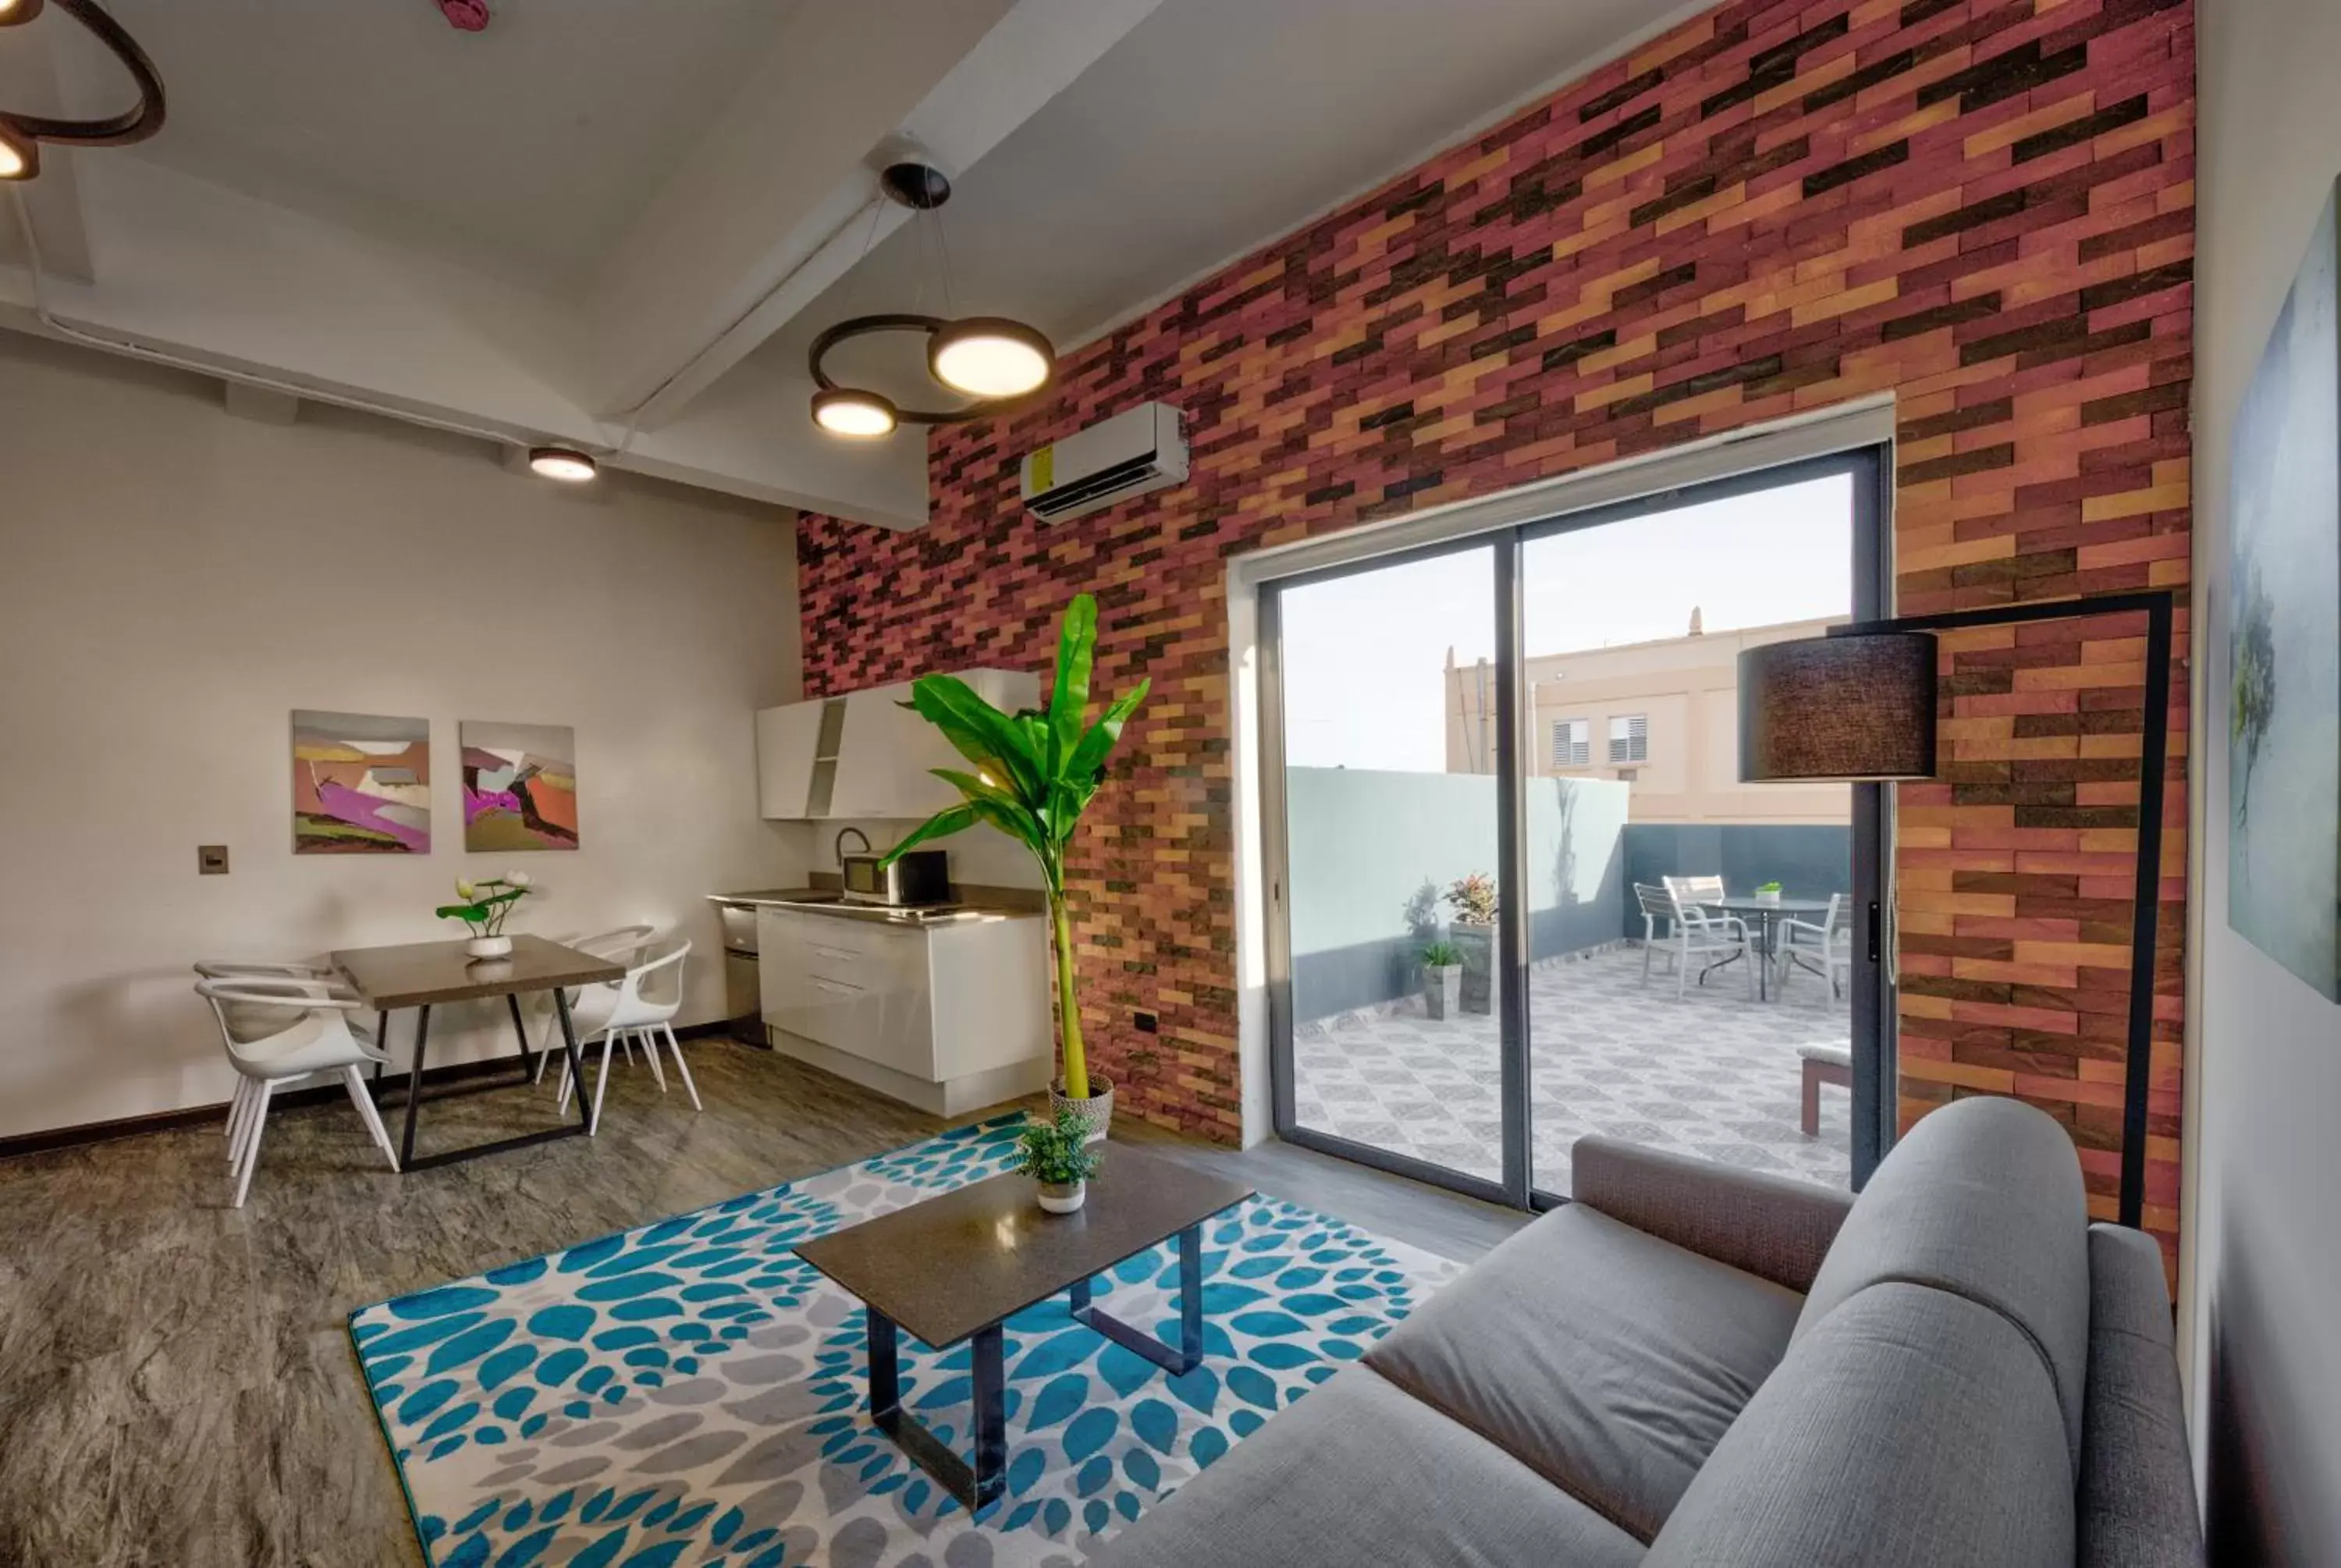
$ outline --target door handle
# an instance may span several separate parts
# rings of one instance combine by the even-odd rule
[[[1868,905],[1868,928],[1867,957],[1869,963],[1876,964],[1881,961],[1881,906],[1874,900]]]

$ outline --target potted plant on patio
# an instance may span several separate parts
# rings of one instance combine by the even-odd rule
[[[1112,1085],[1089,1073],[1076,993],[1073,944],[1065,890],[1066,855],[1084,811],[1107,777],[1105,765],[1123,729],[1150,690],[1146,679],[1106,706],[1095,723],[1087,723],[1098,612],[1093,596],[1081,592],[1068,606],[1061,625],[1054,679],[1047,710],[1001,713],[955,676],[933,675],[914,680],[909,706],[935,727],[974,769],[936,769],[932,773],[959,790],[963,799],[929,818],[886,854],[885,864],[923,843],[988,822],[1027,848],[1041,869],[1054,946],[1061,1075],[1052,1088],[1052,1105],[1077,1109],[1099,1138],[1105,1136],[1111,1114]]]
[[[1780,882],[1774,880],[1759,884],[1754,893],[1755,899],[1761,904],[1777,905],[1780,902],[1783,889]]]
[[[1454,912],[1449,935],[1450,941],[1460,950],[1463,971],[1460,988],[1460,1006],[1464,1012],[1488,1013],[1492,1011],[1492,942],[1499,917],[1498,892],[1492,878],[1475,871],[1452,882],[1442,895]]]
[[[1461,951],[1451,942],[1434,942],[1422,949],[1423,986],[1426,1016],[1432,1019],[1444,1019],[1459,1010],[1463,964]]]
[[[503,876],[474,882],[459,878],[455,885],[462,904],[441,906],[434,912],[439,918],[456,918],[464,921],[473,933],[466,947],[467,956],[485,961],[510,956],[513,939],[503,932],[504,924],[513,907],[531,891],[531,876],[516,869]]]
[[[1038,1203],[1045,1212],[1067,1216],[1079,1210],[1085,1201],[1087,1178],[1096,1172],[1102,1158],[1089,1146],[1090,1123],[1069,1104],[1058,1104],[1050,1118],[1031,1117],[1018,1136],[1018,1171],[1031,1177],[1039,1184]]]

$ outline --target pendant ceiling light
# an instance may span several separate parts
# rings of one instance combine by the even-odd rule
[[[161,129],[166,112],[162,82],[151,60],[130,35],[92,0],[0,0],[0,29],[33,22],[49,4],[76,19],[125,66],[139,91],[139,100],[130,110],[102,119],[71,120],[0,111],[0,180],[27,181],[39,175],[41,144],[88,146],[124,145],[144,141]]]
[[[910,313],[855,316],[824,330],[810,348],[810,371],[818,389],[812,402],[812,419],[822,431],[842,437],[865,440],[889,434],[902,423],[939,424],[982,419],[1048,385],[1053,374],[1054,349],[1046,336],[1030,325],[1003,317],[978,316],[956,319]],[[829,350],[849,339],[882,332],[918,332],[926,335],[928,372],[943,389],[977,401],[952,410],[904,409],[874,392],[841,385],[823,368]],[[946,175],[930,165],[908,161],[887,167],[881,184],[889,198],[918,213],[932,213],[949,199],[952,188]],[[938,253],[945,308],[950,306],[948,257],[941,253],[941,218],[929,219]]]

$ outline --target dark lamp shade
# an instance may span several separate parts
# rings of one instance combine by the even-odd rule
[[[1872,781],[1932,778],[1937,767],[1937,643],[1930,633],[1908,632],[1828,637],[1775,643],[1747,650],[1738,658],[1740,779],[1744,782]]]

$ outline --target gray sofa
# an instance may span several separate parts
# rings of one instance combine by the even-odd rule
[[[1575,1146],[1575,1197],[1498,1247],[1375,1346],[1102,1549],[1109,1568],[1387,1563],[1552,1568],[1926,1566],[2193,1568],[2203,1561],[2160,1254],[2140,1232],[2087,1221],[2082,1176],[2067,1133],[2037,1108],[1979,1097],[1933,1112],[1891,1154],[1858,1198],[1593,1137]]]

